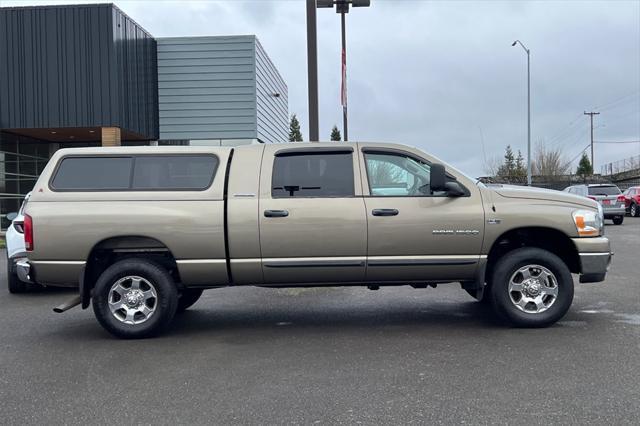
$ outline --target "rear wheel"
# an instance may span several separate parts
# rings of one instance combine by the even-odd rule
[[[640,216],[640,208],[638,208],[637,204],[633,203],[632,203],[630,207],[630,216],[635,217]]]
[[[612,220],[615,225],[621,225],[623,223],[624,217],[625,216],[615,216]]]
[[[106,269],[99,277],[93,292],[93,310],[100,324],[113,335],[123,338],[142,338],[156,335],[170,323],[174,316],[177,308],[178,298],[176,286],[168,272],[158,264],[142,259],[126,259],[115,263]]]
[[[568,268],[559,257],[552,253],[538,248],[521,248],[506,254],[496,263],[490,288],[491,299],[497,314],[511,324],[518,327],[545,327],[553,324],[565,315],[572,303],[574,290],[572,277]]]
[[[184,289],[179,296],[177,308],[177,312],[181,312],[186,310],[198,301],[202,294],[203,290],[201,289]]]

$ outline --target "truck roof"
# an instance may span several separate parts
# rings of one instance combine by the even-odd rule
[[[59,157],[71,154],[76,155],[80,155],[84,154],[88,155],[141,154],[146,154],[150,153],[154,154],[197,153],[212,153],[226,151],[233,149],[245,150],[260,149],[265,145],[261,144],[253,144],[251,145],[229,146],[180,146],[172,145],[150,146],[140,146],[96,147],[68,148],[64,148],[56,151],[56,156]],[[334,147],[354,146],[356,142],[293,142],[289,143],[276,144],[284,148]],[[376,144],[387,145],[397,145],[390,143],[379,143],[366,142],[367,145]]]

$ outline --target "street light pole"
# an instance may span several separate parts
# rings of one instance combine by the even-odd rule
[[[307,50],[308,72],[308,98],[309,120],[309,141],[319,141],[319,126],[318,87],[317,56],[317,45],[316,0],[307,0],[306,5],[307,33]]]
[[[517,40],[512,43],[512,47],[519,43],[527,55],[527,100],[528,104],[527,115],[527,128],[528,132],[527,147],[527,185],[531,186],[532,181],[531,158],[531,105],[530,82],[530,50],[524,46],[524,44],[519,40]]]

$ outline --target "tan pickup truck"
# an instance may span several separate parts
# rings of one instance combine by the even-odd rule
[[[551,325],[565,314],[573,301],[573,272],[582,283],[603,281],[611,259],[609,240],[603,236],[603,212],[595,201],[565,193],[524,187],[484,186],[428,154],[403,145],[363,143],[296,143],[235,147],[146,147],[62,149],[54,155],[37,182],[25,213],[25,242],[29,258],[16,266],[22,278],[53,286],[78,286],[79,296],[55,309],[61,312],[80,303],[86,309],[91,303],[98,321],[110,332],[121,337],[145,337],[156,333],[168,325],[176,313],[187,308],[199,298],[203,289],[247,285],[271,287],[318,286],[363,286],[370,287],[408,285],[418,288],[456,282],[476,299],[491,303],[499,315],[514,326],[539,327]]]

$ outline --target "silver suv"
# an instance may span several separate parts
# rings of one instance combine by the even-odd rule
[[[576,185],[565,188],[565,192],[583,196],[596,201],[602,206],[605,219],[612,219],[614,224],[619,225],[623,223],[625,212],[625,200],[619,188],[613,184],[586,184],[582,185]]]

